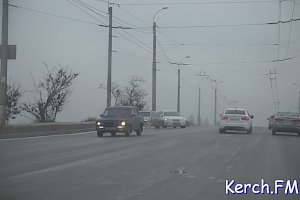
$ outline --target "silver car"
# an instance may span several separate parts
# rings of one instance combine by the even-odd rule
[[[144,122],[144,126],[148,128],[153,127],[151,126],[158,128],[162,127],[163,125],[163,120],[160,116],[158,112],[152,111],[139,111],[139,115],[142,117],[143,117]]]
[[[282,132],[297,133],[299,136],[300,134],[300,120],[299,113],[293,112],[278,112],[278,113],[274,118],[272,128],[272,134],[275,135],[277,131],[278,132]]]

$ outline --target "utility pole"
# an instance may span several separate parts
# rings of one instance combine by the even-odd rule
[[[184,57],[178,62],[168,62],[171,64],[176,64],[178,68],[178,85],[177,100],[177,112],[180,112],[180,65],[189,65],[187,64],[182,63],[183,60],[187,58],[190,58],[190,56],[186,56]]]
[[[215,92],[214,90],[215,95],[214,110],[214,125],[216,125],[216,121],[217,111],[217,84],[215,87]]]
[[[215,95],[214,110],[214,125],[218,125],[216,124],[217,110],[217,88],[219,83],[223,83],[223,81],[216,82],[218,81],[216,80],[210,80],[215,82],[215,90],[214,91]]]
[[[266,74],[263,75],[269,76],[271,88],[272,96],[274,104],[275,110],[275,112],[279,112],[279,101],[277,88],[276,75],[278,75],[278,74],[276,70],[277,69],[274,69],[273,73],[271,69],[270,72]],[[276,99],[275,101],[275,97],[273,87],[273,80],[275,84]]]
[[[177,101],[177,112],[180,113],[180,67],[178,67],[178,86]]]
[[[109,14],[109,36],[108,53],[108,68],[107,85],[107,107],[111,107],[111,85],[112,67],[112,7],[110,7],[108,8]]]
[[[199,86],[199,91],[198,104],[198,113],[197,120],[198,118],[197,122],[198,120],[198,126],[201,126],[201,122],[200,111],[200,99],[201,95],[200,97],[201,93],[200,95],[201,90]]]
[[[152,111],[156,111],[156,22],[153,22],[153,54],[152,71]]]
[[[300,87],[299,89],[299,93],[298,106],[298,112],[300,116]]]
[[[297,87],[298,87],[299,92],[298,101],[298,112],[300,116],[300,84],[298,84],[294,83],[293,85]]]
[[[199,114],[201,114],[200,110],[201,112],[200,108],[201,104],[200,106],[201,100],[201,95],[200,80],[199,82],[199,91],[198,106],[198,126],[199,126],[203,125],[201,123],[201,115]],[[205,74],[205,71],[202,75],[201,70],[199,74],[196,74],[196,76],[208,78],[209,76]]]
[[[4,132],[4,130],[6,119],[6,115],[7,95],[7,60],[10,59],[16,59],[16,46],[14,45],[8,45],[8,7],[9,1],[7,0],[3,0],[2,15],[2,36],[0,50],[1,65],[0,68],[0,134]]]
[[[168,9],[168,7],[164,7],[160,9],[156,11],[156,12],[153,16],[153,53],[152,70],[152,111],[156,111],[156,26],[155,17],[160,11]]]

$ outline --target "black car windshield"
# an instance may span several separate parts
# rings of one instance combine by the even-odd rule
[[[235,110],[231,109],[233,110],[227,110],[226,109],[225,114],[234,114],[241,115],[245,115],[245,110]]]
[[[181,116],[180,113],[176,112],[164,112],[164,116]]]
[[[299,117],[299,114],[294,112],[280,112],[276,115],[278,116],[283,117]]]
[[[107,108],[104,112],[102,116],[105,117],[125,117],[130,116],[130,109],[124,108]]]

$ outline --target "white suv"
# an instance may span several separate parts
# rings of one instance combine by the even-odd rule
[[[184,117],[179,113],[175,111],[160,111],[159,113],[162,118],[164,122],[163,123],[163,127],[165,128],[170,127],[174,127],[174,128],[178,127],[185,128],[186,126],[186,121]]]
[[[244,109],[232,108],[230,109],[226,109],[222,115],[221,114],[221,118],[219,126],[219,132],[221,133],[225,133],[227,129],[228,130],[243,131],[247,131],[247,133],[252,133],[252,123],[253,115],[250,115],[248,111]]]

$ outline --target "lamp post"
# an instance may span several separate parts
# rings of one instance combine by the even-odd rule
[[[168,7],[164,7],[160,9],[153,15],[153,54],[152,71],[152,111],[156,111],[156,26],[155,17],[160,11],[168,9]]]
[[[293,85],[297,87],[298,87],[299,92],[298,103],[298,112],[300,115],[300,84],[298,84],[294,83]]]

